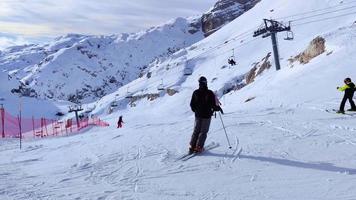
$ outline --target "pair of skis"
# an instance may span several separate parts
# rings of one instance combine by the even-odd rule
[[[198,155],[201,155],[208,151],[216,148],[220,146],[220,144],[218,143],[213,142],[205,146],[204,151],[199,153],[187,153],[181,156],[176,160],[178,161],[186,161]],[[233,153],[234,154],[238,157],[241,154],[242,150],[242,149],[239,144],[239,140],[237,138],[236,148]],[[237,151],[237,155],[236,153]]]
[[[353,111],[353,113],[348,112],[340,113],[336,113],[339,111],[335,109],[333,109],[329,110],[331,109],[327,109],[324,111],[335,114],[339,114],[351,116],[356,116],[356,112]]]
[[[217,143],[213,142],[209,144],[204,147],[204,151],[205,152],[196,153],[198,152],[192,153],[188,153],[181,156],[177,159],[178,162],[178,160],[182,161],[186,161],[198,155],[205,154],[203,153],[210,150],[211,150],[220,146],[219,143]]]

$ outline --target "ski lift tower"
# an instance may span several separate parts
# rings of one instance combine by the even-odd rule
[[[278,48],[277,37],[277,33],[280,32],[287,32],[287,40],[292,40],[293,38],[293,34],[291,31],[291,27],[289,22],[289,25],[285,25],[281,22],[280,22],[273,20],[264,19],[264,27],[262,27],[255,31],[253,37],[256,37],[262,35],[262,38],[265,38],[271,36],[273,49],[275,62],[277,71],[281,69],[280,65]]]
[[[76,105],[73,107],[69,106],[69,112],[72,113],[70,112],[75,112],[76,120],[78,129],[80,127],[79,118],[78,112],[83,111],[82,106],[80,105]]]

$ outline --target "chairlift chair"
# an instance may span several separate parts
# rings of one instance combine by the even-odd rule
[[[294,39],[294,34],[291,30],[291,21],[289,21],[289,25],[287,27],[286,38],[283,39],[285,40],[289,40],[290,41]]]
[[[127,93],[126,97],[124,98],[130,99],[134,98],[133,97],[132,93]]]
[[[235,66],[236,64],[236,60],[235,56],[234,49],[232,49],[232,56],[230,56],[228,60],[228,64],[232,65],[230,66]]]
[[[134,98],[133,97],[133,94],[129,92],[129,88],[127,88],[127,93],[125,98],[130,99]]]
[[[184,75],[187,76],[192,75],[193,71],[193,70],[189,68],[185,68],[184,71]]]
[[[117,107],[118,106],[116,101],[113,101],[110,106],[113,107]]]
[[[165,90],[163,83],[163,79],[161,79],[161,82],[157,88],[160,92],[161,91]]]
[[[288,41],[294,40],[294,33],[291,31],[287,31],[286,36],[287,37],[283,39],[286,40],[290,40]]]
[[[193,74],[193,66],[194,65],[190,64],[190,60],[187,60],[185,64],[184,72],[184,76],[189,76]]]
[[[117,96],[116,94],[115,99],[113,102],[112,101],[110,106],[113,107],[117,107],[118,106],[117,103],[117,98],[118,94]]]
[[[156,88],[160,91],[161,91],[165,90],[164,86],[161,84]]]
[[[85,113],[91,113],[91,110],[86,110]]]
[[[237,64],[234,57],[232,55],[228,60],[228,64],[232,65],[230,66],[235,66]]]

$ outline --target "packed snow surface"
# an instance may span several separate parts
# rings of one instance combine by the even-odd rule
[[[343,115],[326,112],[326,109],[337,109],[343,94],[335,89],[343,84],[343,78],[356,75],[356,36],[355,15],[343,15],[353,11],[331,11],[356,5],[353,1],[315,0],[304,1],[296,0],[263,0],[251,10],[209,37],[149,67],[152,78],[143,77],[132,82],[113,93],[88,106],[94,107],[93,112],[111,124],[109,128],[94,128],[83,134],[68,137],[52,138],[41,140],[25,140],[23,149],[19,150],[17,140],[2,140],[0,148],[0,199],[7,199],[160,199],[245,200],[250,199],[295,200],[335,200],[356,199],[356,126],[355,122],[356,112]],[[220,146],[184,162],[176,159],[187,151],[195,117],[189,107],[190,96],[197,87],[197,80],[202,74],[208,78],[210,88],[218,93],[225,113],[222,117],[233,149],[229,149],[219,116],[213,118],[206,144],[216,141]],[[283,41],[283,33],[279,34],[279,42],[282,70],[276,72],[271,58],[272,67],[256,77],[255,81],[239,90],[233,90],[225,95],[226,89],[237,83],[243,83],[240,79],[257,63],[271,51],[271,39],[252,38],[252,33],[261,23],[263,18],[283,18],[289,21],[317,13],[284,18],[295,14],[322,9],[329,14],[325,16],[296,21],[292,27],[295,37],[295,41]],[[311,40],[320,35],[326,40],[326,51],[306,64],[294,63],[292,68],[287,59],[305,50]],[[141,95],[158,93],[159,97],[152,101],[142,98],[128,105],[127,95]],[[178,93],[172,96],[156,90],[161,83],[166,87],[174,88]],[[238,66],[224,67],[232,52],[234,47]],[[115,129],[119,115],[123,115],[124,125],[123,129]],[[188,68],[193,71],[192,75],[184,77],[184,71]],[[114,100],[119,105],[108,113]],[[311,23],[304,23],[323,18],[331,18]]]

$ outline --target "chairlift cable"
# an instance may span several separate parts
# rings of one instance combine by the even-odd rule
[[[305,12],[298,13],[291,15],[282,17],[274,18],[277,20],[289,19],[289,18],[301,16],[308,14],[316,13],[321,11],[325,11],[333,9],[344,6],[351,4],[355,4],[356,2],[356,1],[351,1],[353,2],[343,3],[335,6],[331,6],[326,8],[321,9],[317,9]]]
[[[351,12],[353,13],[346,13],[341,15],[337,15],[332,17],[328,17],[320,19],[310,21],[304,22],[297,24],[293,24],[293,26],[299,26],[312,23],[325,21],[338,18],[346,16],[353,15],[355,14],[356,16],[356,12]]]
[[[313,15],[305,17],[297,18],[298,19],[289,20],[292,22],[296,21],[300,21],[306,19],[312,18],[325,15],[341,11],[348,10],[355,8],[356,8],[356,5],[351,7],[346,8],[333,11],[331,11],[323,13]]]
[[[189,62],[189,61],[202,56],[203,55],[209,55],[218,50],[222,47],[232,44],[228,42],[230,42],[238,39],[243,40],[247,39],[251,36],[248,34],[252,34],[251,30],[255,29],[257,27],[255,27],[233,37],[228,40],[224,41],[224,43],[219,44],[203,52],[187,59],[185,62]],[[356,7],[356,6],[352,6],[344,8],[335,10],[304,17],[305,18],[299,18],[290,20],[292,23],[296,21],[303,21],[301,20],[312,18],[329,14],[345,10],[348,10]],[[347,13],[330,17],[304,22],[297,24],[291,24],[294,26],[299,26],[312,23],[324,21],[337,18],[351,15],[356,14],[356,12],[350,12],[352,13]],[[346,5],[346,3],[344,3],[344,4],[331,7],[328,8],[315,10],[297,14],[285,17],[284,19],[299,16],[304,15],[309,13],[313,13],[321,11],[328,10]],[[227,51],[220,53],[220,55],[224,54],[231,51],[233,49],[244,46],[261,38],[253,38],[255,39],[244,41],[242,44],[235,46]],[[347,3],[347,4],[356,3],[356,1],[355,1]],[[178,67],[176,66],[171,69]],[[279,19],[283,19],[281,18],[276,18]],[[154,82],[158,82],[158,79],[157,81]]]

